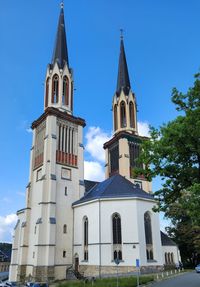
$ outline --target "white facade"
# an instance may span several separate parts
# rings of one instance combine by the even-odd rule
[[[66,266],[71,264],[72,260],[73,222],[73,211],[71,206],[73,202],[79,199],[84,194],[83,177],[83,163],[82,127],[69,122],[67,124],[77,130],[74,136],[77,142],[76,144],[77,150],[77,166],[63,165],[56,162],[56,156],[58,137],[58,130],[57,126],[58,118],[55,116],[47,116],[46,120],[45,135],[44,154],[43,163],[38,168],[34,169],[34,144],[31,153],[30,181],[27,190],[27,203],[26,208],[19,213],[19,223],[16,228],[12,256],[12,262],[10,275],[10,279],[14,281],[17,279],[21,281],[22,273],[24,278],[30,275],[33,277],[40,277],[39,273],[43,273],[43,278],[62,278],[66,276]],[[41,270],[43,267],[55,267],[54,270],[51,268],[51,275],[46,271]],[[67,232],[64,235],[63,230],[65,224],[67,228]],[[35,136],[33,136],[33,143],[35,143]],[[37,276],[37,267],[40,267]],[[66,252],[66,256],[63,256],[63,252]]]
[[[175,246],[171,245],[171,246],[164,245],[163,247],[162,245],[163,259],[163,264],[168,265],[174,265],[174,264],[179,266],[179,262],[181,262],[181,258],[179,248],[178,250],[178,246],[174,245]]]
[[[146,246],[144,233],[144,212],[151,210],[155,203],[154,201],[129,198],[123,199],[119,198],[113,199],[102,199],[80,204],[74,206],[74,222],[75,226],[74,231],[74,254],[79,257],[80,265],[85,266],[99,266],[98,272],[104,274],[106,267],[112,266],[116,266],[113,256],[112,221],[112,214],[117,213],[121,216],[122,234],[122,260],[120,263],[120,267],[131,267],[126,269],[132,271],[136,265],[136,259],[140,259],[140,265],[144,267],[153,266],[163,266],[162,251],[160,233],[159,218],[157,214],[151,212],[153,242],[154,260],[147,261],[146,254]],[[84,263],[83,254],[83,221],[86,216],[88,219],[88,228],[89,232],[88,245],[88,261]],[[88,275],[92,276],[89,268],[82,268]],[[109,269],[107,267],[107,274]]]

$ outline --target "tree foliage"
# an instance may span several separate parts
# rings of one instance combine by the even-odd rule
[[[139,160],[145,164],[145,170],[139,169],[135,172],[138,174],[144,174],[148,180],[152,180],[152,178],[158,175],[163,179],[162,188],[155,193],[158,198],[158,205],[155,209],[158,211],[164,211],[166,217],[172,219],[173,227],[168,229],[169,233],[175,237],[177,241],[190,249],[188,252],[200,252],[200,74],[196,74],[193,86],[185,94],[178,91],[175,87],[172,91],[172,102],[174,103],[179,114],[177,118],[163,125],[158,129],[151,127],[150,132],[150,139],[142,143],[142,152]]]

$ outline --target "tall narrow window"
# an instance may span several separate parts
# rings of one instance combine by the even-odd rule
[[[74,131],[72,128],[71,137],[71,146],[72,154],[74,154]]]
[[[71,128],[69,128],[68,135],[68,153],[71,153]]]
[[[48,105],[49,93],[49,78],[47,78],[46,83],[46,88],[45,101],[45,109]]]
[[[69,105],[69,81],[67,76],[64,76],[63,80],[63,84],[62,97],[62,103],[65,105]]]
[[[63,251],[63,258],[66,258],[66,251]]]
[[[52,82],[52,103],[58,103],[59,93],[59,78],[57,74],[56,73],[53,77]]]
[[[58,150],[62,150],[60,149],[61,143],[61,125],[59,125],[58,132]]]
[[[125,103],[123,100],[120,105],[120,116],[121,128],[122,128],[126,127],[127,123],[126,122],[126,110]]]
[[[63,126],[62,129],[62,149],[60,150],[64,151],[64,147],[65,133],[65,126]]]
[[[153,260],[153,247],[152,234],[151,219],[149,211],[148,213],[147,211],[144,215],[144,220],[145,234],[146,244],[146,248],[147,260]]]
[[[74,86],[73,82],[71,82],[71,111],[73,111],[73,98]]]
[[[88,261],[88,219],[86,216],[84,219],[84,260],[87,261]]]
[[[118,128],[117,115],[117,105],[115,105],[114,108],[114,130],[116,131]]]
[[[134,107],[133,102],[130,102],[129,107],[129,111],[130,123],[130,127],[135,128],[134,112]]]
[[[168,253],[168,264],[171,264],[171,255],[172,254]]]
[[[135,141],[136,142],[129,142],[129,147],[130,163],[130,168],[136,168],[134,167],[142,168],[143,166],[141,162],[138,162],[138,159],[140,155],[140,143]]]
[[[66,223],[63,227],[63,233],[66,234],[67,232],[67,227]]]
[[[66,127],[65,130],[65,151],[67,154],[67,139],[68,127]]]
[[[109,152],[110,168],[110,174],[113,174],[118,172],[119,170],[119,145],[118,144],[114,145],[114,146],[110,148]]]
[[[112,222],[113,240],[113,257],[114,261],[116,259],[122,260],[122,244],[121,227],[121,219],[119,214],[115,213],[112,217]]]
[[[172,252],[171,255],[171,263],[174,264],[174,256]]]
[[[165,253],[165,263],[167,266],[168,262],[168,256],[166,252]]]

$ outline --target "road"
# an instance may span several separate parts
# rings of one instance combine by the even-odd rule
[[[194,272],[190,272],[182,274],[170,279],[164,280],[164,281],[153,284],[152,287],[200,287],[200,273],[196,273],[194,270]]]

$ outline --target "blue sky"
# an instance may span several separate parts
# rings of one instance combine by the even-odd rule
[[[96,177],[102,177],[103,169],[103,157],[94,152],[95,141],[101,142],[110,136],[112,129],[112,123],[111,104],[116,85],[119,51],[120,28],[124,28],[125,47],[132,88],[136,95],[138,106],[138,119],[142,125],[146,122],[157,127],[178,115],[170,100],[171,91],[174,86],[185,92],[193,81],[193,74],[199,70],[200,64],[200,0],[150,0],[67,0],[64,5],[70,66],[73,67],[75,84],[74,114],[86,119],[87,125],[84,139],[86,147],[85,158],[87,164],[98,169]],[[24,195],[25,187],[28,182],[29,162],[29,155],[32,139],[32,135],[29,130],[31,124],[43,111],[43,104],[44,82],[47,64],[51,61],[60,8],[58,0],[10,0],[0,2],[0,32],[1,42],[0,47],[1,63],[0,68],[1,102],[0,125],[0,196],[1,200],[0,215],[0,240],[11,241],[10,231],[15,218],[14,213],[24,206],[25,199]],[[154,190],[159,186],[159,181],[155,181]]]

